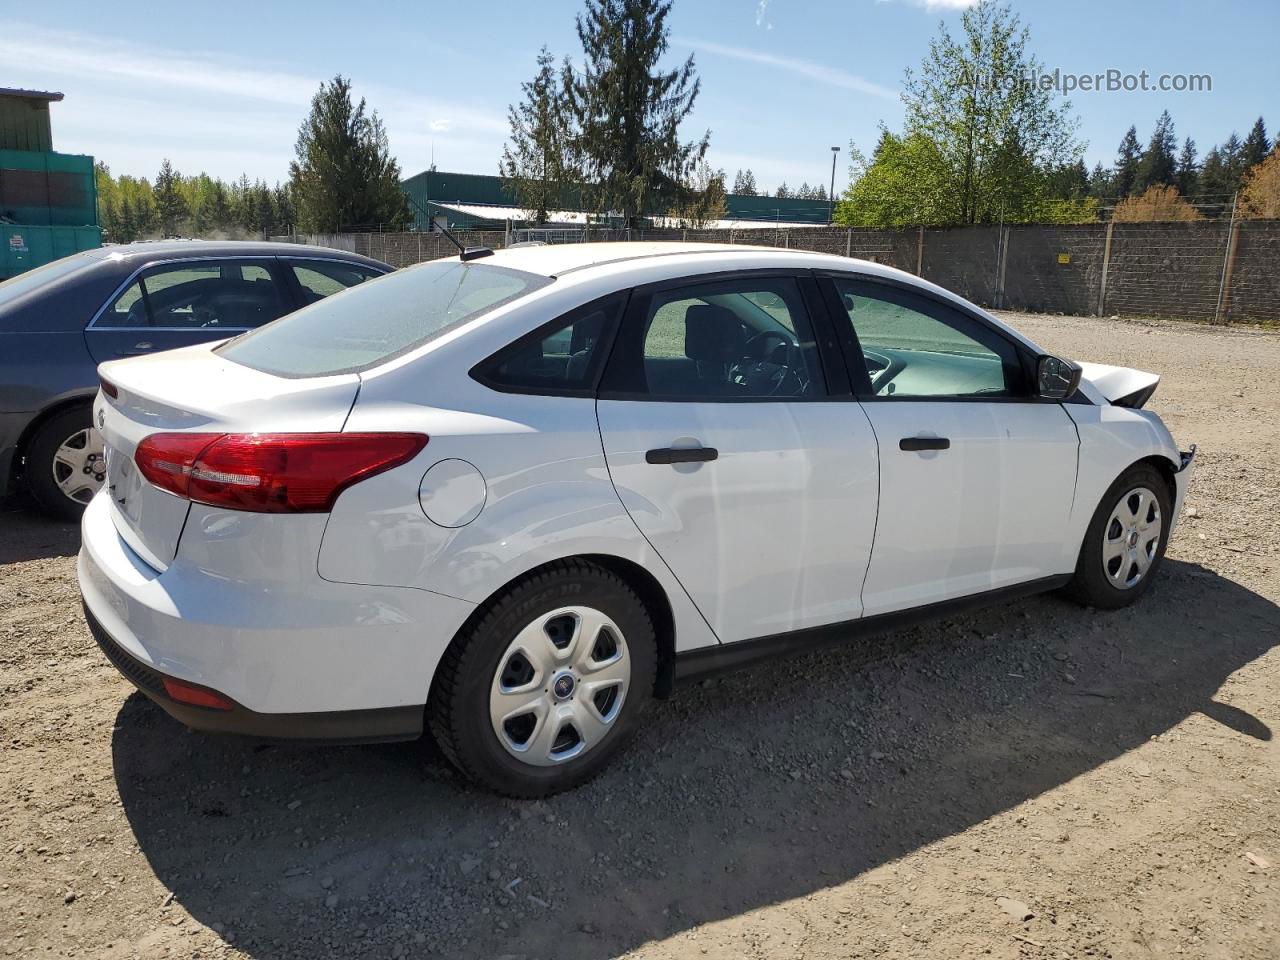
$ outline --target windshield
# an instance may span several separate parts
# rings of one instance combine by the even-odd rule
[[[0,307],[6,306],[47,284],[51,284],[79,270],[91,265],[95,261],[80,255],[72,255],[17,275],[0,283]]]
[[[361,371],[396,357],[468,321],[551,283],[551,278],[495,266],[451,261],[434,261],[402,270],[343,291],[226,343],[216,350],[224,358],[263,372],[288,377],[314,377]]]

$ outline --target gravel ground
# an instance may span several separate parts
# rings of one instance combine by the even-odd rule
[[[1200,443],[1197,476],[1160,580],[1137,608],[1106,615],[1043,597],[732,675],[653,706],[632,749],[596,783],[543,803],[499,800],[459,782],[430,745],[308,749],[264,746],[189,733],[147,702],[104,662],[81,620],[74,570],[77,531],[39,519],[12,501],[0,505],[0,946],[10,956],[320,958],[426,956],[530,957],[1149,957],[1280,957],[1280,757],[1271,729],[1280,721],[1280,336],[1255,331],[1044,316],[1012,317],[1040,342],[1069,356],[1156,369],[1165,379],[1153,402],[1180,441]]]

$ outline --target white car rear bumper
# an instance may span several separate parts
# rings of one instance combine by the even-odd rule
[[[98,642],[118,669],[146,694],[189,726],[275,738],[388,739],[416,736],[421,732],[422,714],[434,669],[448,642],[474,608],[474,604],[422,590],[333,583],[318,577],[315,555],[297,542],[296,568],[270,579],[219,577],[179,556],[163,573],[147,565],[129,548],[114,527],[106,497],[99,495],[84,512],[78,570],[87,618]],[[229,711],[176,703],[164,690],[164,677],[207,688],[235,702]]]

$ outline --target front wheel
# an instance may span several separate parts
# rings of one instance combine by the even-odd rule
[[[1163,559],[1172,522],[1172,500],[1165,478],[1151,465],[1139,464],[1125,471],[1105,493],[1087,529],[1073,578],[1063,592],[1080,603],[1104,609],[1116,609],[1131,604],[1147,591]]]
[[[599,772],[629,737],[653,688],[657,659],[654,629],[646,608],[634,591],[616,574],[588,562],[566,561],[553,564],[517,582],[479,613],[475,622],[454,641],[437,669],[427,710],[430,728],[446,757],[466,776],[498,792],[518,797],[542,797],[576,786]]]

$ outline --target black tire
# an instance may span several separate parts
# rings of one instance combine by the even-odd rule
[[[1153,466],[1139,463],[1129,468],[1109,487],[1098,506],[1085,534],[1072,581],[1062,591],[1065,596],[1083,605],[1104,609],[1119,609],[1133,603],[1146,593],[1159,570],[1165,553],[1172,516],[1172,499],[1166,478]],[[1146,488],[1154,494],[1158,504],[1162,523],[1160,535],[1149,567],[1137,582],[1126,588],[1115,586],[1105,572],[1102,558],[1103,542],[1113,511],[1125,495],[1139,488]]]
[[[657,662],[656,638],[650,615],[639,597],[625,581],[607,569],[585,561],[558,561],[520,579],[484,606],[451,644],[436,670],[427,706],[427,724],[446,758],[468,778],[496,792],[521,799],[542,797],[573,788],[594,777],[629,740],[653,691]],[[631,665],[629,688],[610,730],[590,750],[554,766],[535,766],[517,759],[500,743],[489,714],[489,694],[500,661],[518,632],[537,617],[568,605],[589,606],[609,616],[623,634]]]
[[[83,403],[55,414],[38,428],[26,447],[24,470],[26,485],[42,511],[56,519],[71,522],[79,521],[87,504],[66,495],[56,482],[54,475],[54,455],[61,445],[77,433],[92,428],[92,407]]]

